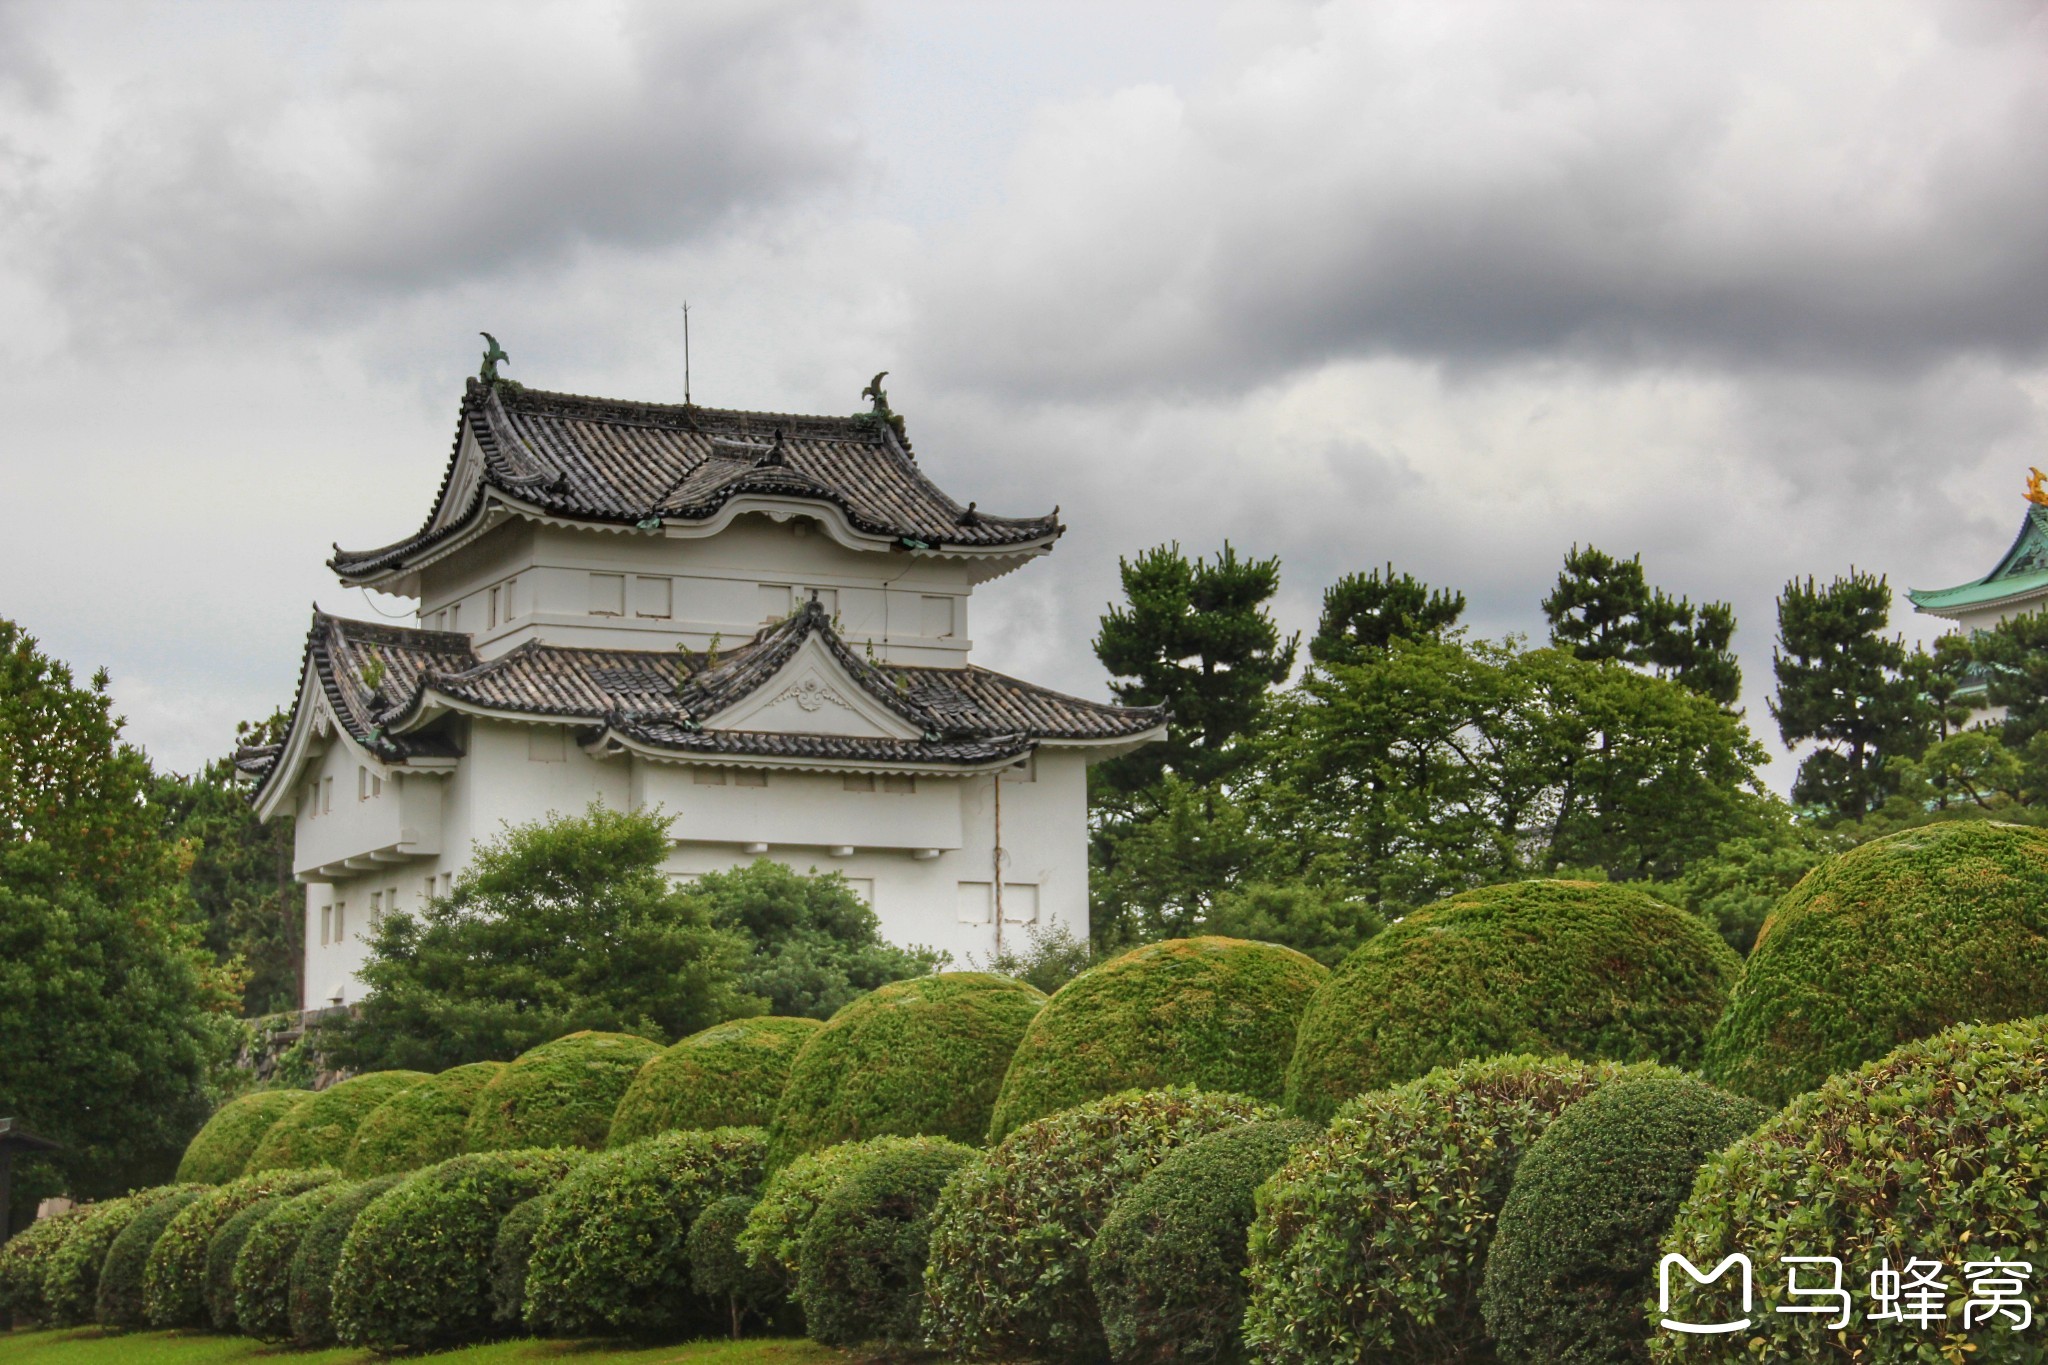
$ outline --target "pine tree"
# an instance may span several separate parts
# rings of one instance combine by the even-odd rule
[[[1215,558],[1189,561],[1176,542],[1119,562],[1126,604],[1107,610],[1093,648],[1112,676],[1111,692],[1126,705],[1168,705],[1172,718],[1169,738],[1097,767],[1098,778],[1115,791],[1131,792],[1150,786],[1169,770],[1199,785],[1224,777],[1243,762],[1232,743],[1251,728],[1266,705],[1269,690],[1290,674],[1300,637],[1282,637],[1266,606],[1279,588],[1279,559],[1242,559],[1228,542]]]
[[[1778,600],[1779,638],[1773,654],[1778,693],[1769,705],[1786,745],[1817,741],[1820,746],[1802,762],[1793,790],[1794,799],[1849,819],[1860,819],[1878,807],[1896,787],[1896,775],[1885,772],[1887,759],[1913,757],[1925,747],[1931,714],[1908,670],[1907,652],[1901,637],[1885,637],[1892,595],[1884,577],[1854,570],[1821,589],[1812,578],[1788,583]]]
[[[1390,562],[1385,569],[1345,575],[1325,590],[1319,627],[1309,646],[1310,657],[1318,664],[1357,664],[1368,651],[1384,651],[1392,639],[1439,638],[1456,625],[1467,606],[1463,594],[1452,590],[1436,590],[1408,573],[1397,574]]]
[[[1639,554],[1623,561],[1588,544],[1583,550],[1575,543],[1565,558],[1555,589],[1541,603],[1551,629],[1551,643],[1587,660],[1612,659],[1647,670],[1730,707],[1740,695],[1741,669],[1731,646],[1736,621],[1730,604],[1710,601],[1697,607],[1684,597],[1674,598],[1646,581]]]

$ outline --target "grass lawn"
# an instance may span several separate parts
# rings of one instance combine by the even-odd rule
[[[229,1365],[234,1362],[276,1362],[280,1365],[368,1365],[388,1358],[349,1348],[304,1353],[267,1345],[249,1338],[182,1332],[106,1335],[91,1327],[71,1330],[0,1333],[0,1365]],[[434,1355],[430,1359],[450,1365],[669,1365],[822,1365],[847,1361],[846,1355],[805,1341],[708,1341],[654,1347],[573,1341],[519,1340],[465,1348]]]

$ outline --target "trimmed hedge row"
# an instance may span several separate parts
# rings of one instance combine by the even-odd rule
[[[264,1134],[248,1161],[244,1174],[255,1175],[275,1170],[339,1169],[347,1157],[358,1127],[370,1113],[398,1092],[431,1078],[424,1073],[412,1071],[385,1071],[356,1076],[317,1093],[277,1119]]]
[[[402,1182],[403,1176],[386,1176],[344,1187],[331,1204],[316,1214],[302,1235],[291,1264],[289,1284],[289,1324],[293,1344],[304,1349],[331,1346],[338,1342],[333,1315],[333,1282],[354,1225],[371,1204]]]
[[[771,1331],[788,1316],[787,1275],[778,1262],[763,1270],[752,1265],[738,1243],[756,1201],[752,1197],[735,1195],[719,1199],[707,1206],[691,1227],[686,1246],[693,1290],[725,1311],[731,1336],[738,1338],[750,1320]]]
[[[817,1019],[764,1016],[725,1022],[691,1035],[650,1059],[641,1067],[614,1112],[606,1145],[615,1148],[664,1132],[725,1127],[766,1127],[772,1120],[797,1053],[824,1024]]]
[[[526,1288],[535,1237],[545,1212],[547,1195],[542,1194],[515,1205],[500,1222],[491,1257],[491,1300],[493,1325],[502,1331],[515,1332],[523,1325]]]
[[[278,1200],[266,1216],[248,1235],[234,1264],[231,1279],[234,1296],[234,1319],[241,1333],[268,1342],[290,1341],[291,1267],[301,1244],[317,1217],[357,1187],[339,1181]]]
[[[280,1120],[314,1097],[310,1090],[284,1089],[252,1092],[229,1101],[213,1114],[188,1145],[177,1169],[176,1181],[220,1185],[242,1176],[264,1136]]]
[[[150,1326],[146,1293],[147,1268],[153,1249],[171,1222],[186,1208],[211,1192],[213,1187],[191,1186],[178,1188],[136,1212],[110,1246],[101,1267],[95,1300],[95,1321],[103,1328],[119,1330],[143,1329]]]
[[[1742,965],[1731,949],[1699,918],[1630,887],[1573,881],[1539,880],[1475,889],[1413,913],[1368,941],[1335,972],[1303,1015],[1286,1085],[1287,1107],[1303,1118],[1324,1122],[1351,1096],[1411,1081],[1436,1067],[1513,1052],[1694,1067]]]
[[[274,1210],[280,1200],[274,1196],[255,1201],[229,1219],[213,1236],[207,1248],[202,1296],[208,1322],[216,1332],[230,1333],[237,1330],[233,1273],[236,1262],[249,1236]]]
[[[362,1119],[341,1166],[353,1180],[414,1171],[461,1154],[469,1114],[483,1088],[504,1068],[504,1063],[485,1061],[454,1067],[404,1089],[384,1101]]]
[[[49,1316],[44,1297],[44,1276],[52,1256],[88,1221],[89,1207],[77,1207],[49,1218],[35,1221],[0,1246],[0,1324],[14,1317],[43,1321]]]
[[[1288,947],[1221,937],[1172,939],[1141,946],[1086,971],[1062,987],[1032,1019],[1010,1060],[986,1137],[996,1143],[1025,1122],[1123,1090],[1185,1085],[1277,1102],[1283,1097],[1285,1071],[1295,1049],[1297,1020],[1329,976],[1328,969]]]
[[[54,1326],[78,1326],[94,1322],[102,1269],[114,1243],[133,1220],[149,1208],[179,1194],[200,1189],[197,1185],[170,1185],[146,1189],[129,1196],[89,1207],[79,1225],[49,1252],[44,1264],[43,1286],[47,1322]]]
[[[942,1188],[953,1173],[976,1157],[973,1149],[943,1138],[899,1139],[857,1161],[821,1201],[801,1240],[796,1296],[810,1338],[827,1345],[850,1346],[875,1341],[891,1347],[915,1347],[921,1344],[920,1317],[933,1214]]]
[[[801,1239],[813,1215],[839,1179],[876,1148],[885,1144],[911,1141],[904,1138],[881,1138],[862,1143],[841,1143],[799,1156],[771,1174],[736,1243],[750,1267],[767,1274],[778,1274],[786,1292],[792,1293],[800,1266]]]
[[[253,1204],[281,1195],[299,1193],[340,1178],[333,1169],[277,1170],[245,1177],[207,1192],[179,1211],[160,1232],[149,1252],[143,1278],[144,1297],[149,1324],[157,1329],[202,1328],[209,1324],[207,1297],[209,1251],[215,1236],[238,1214]]]
[[[471,1153],[552,1148],[580,1148],[593,1151],[603,1148],[615,1110],[641,1066],[662,1050],[658,1044],[633,1035],[582,1030],[531,1049],[498,1072],[479,1092],[464,1128],[464,1149]]]

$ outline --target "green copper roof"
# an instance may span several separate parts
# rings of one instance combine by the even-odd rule
[[[1941,590],[1909,590],[1907,595],[1917,610],[1931,614],[1949,616],[1977,606],[2048,590],[2048,506],[2030,505],[2018,535],[1996,568],[1984,577],[1965,584]]]

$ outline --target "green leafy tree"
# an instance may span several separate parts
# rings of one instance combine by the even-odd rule
[[[899,948],[882,940],[877,916],[838,873],[804,876],[764,858],[747,867],[702,875],[689,892],[713,926],[745,936],[752,951],[737,980],[740,991],[766,998],[774,1016],[827,1019],[855,997],[894,981],[929,973],[945,961],[947,955],[927,947]]]
[[[1220,892],[1262,874],[1272,859],[1271,845],[1252,826],[1252,812],[1228,793],[1213,787],[1200,787],[1170,773],[1155,787],[1121,804],[1116,820],[1099,821],[1091,849],[1092,936],[1098,951],[1197,933]]]
[[[143,754],[121,740],[104,669],[83,686],[16,624],[0,619],[0,1040],[0,1111],[63,1145],[59,1152],[20,1159],[14,1177],[15,1222],[35,1201],[59,1192],[98,1198],[170,1179],[183,1145],[207,1115],[207,1074],[226,1054],[231,1028],[223,1016],[239,995],[241,979],[217,966],[201,944],[196,915],[185,891],[179,848],[162,839],[144,800],[152,775]]]
[[[1978,677],[1979,667],[1976,647],[1969,636],[1953,633],[1938,638],[1930,649],[1916,649],[1907,662],[1907,672],[1931,713],[1937,739],[1945,740],[1968,724],[1974,707],[1961,694]]]
[[[1132,792],[1148,787],[1169,771],[1199,784],[1225,777],[1243,763],[1239,738],[1254,726],[1266,706],[1270,689],[1290,675],[1299,636],[1282,637],[1266,606],[1279,587],[1279,559],[1242,559],[1228,542],[1216,557],[1188,560],[1177,544],[1156,547],[1119,563],[1125,603],[1105,612],[1093,648],[1112,676],[1111,691],[1118,701],[1131,705],[1167,704],[1173,716],[1169,738],[1096,767],[1097,778],[1115,791]]]
[[[1709,856],[1692,861],[1668,891],[1670,897],[1714,924],[1726,942],[1738,952],[1747,956],[1766,917],[1779,899],[1823,859],[1847,846],[1847,839],[1781,818],[1767,821],[1762,831],[1725,841]]]
[[[192,775],[158,774],[149,793],[166,838],[188,844],[192,855],[186,882],[205,922],[205,945],[223,959],[241,958],[250,974],[241,1009],[250,1016],[298,1008],[305,898],[293,875],[293,819],[282,814],[266,825],[257,819],[236,779],[233,756],[219,757]],[[237,747],[276,743],[288,718],[281,710],[262,722],[237,726]]]
[[[1345,575],[1325,590],[1319,627],[1309,646],[1310,657],[1318,664],[1357,663],[1365,652],[1385,650],[1392,639],[1440,638],[1456,626],[1466,607],[1464,594],[1451,590],[1436,590],[1407,572],[1397,574],[1390,562],[1385,569]]]
[[[1647,583],[1639,555],[1622,560],[1589,545],[1582,549],[1575,544],[1567,554],[1555,587],[1542,603],[1554,644],[1588,660],[1611,659],[1649,670],[1729,707],[1740,695],[1741,669],[1731,646],[1736,621],[1729,603],[1709,602],[1695,607],[1687,598],[1671,596]]]
[[[1773,654],[1777,691],[1770,708],[1787,746],[1814,741],[1819,746],[1802,761],[1793,791],[1794,799],[1841,818],[1859,819],[1877,808],[1897,787],[1898,774],[1887,770],[1888,759],[1913,757],[1925,747],[1929,725],[1928,709],[1910,673],[1904,641],[1883,634],[1889,623],[1891,592],[1884,577],[1854,570],[1821,588],[1813,578],[1788,583],[1778,600],[1779,638]]]
[[[480,847],[468,872],[419,913],[388,913],[371,939],[360,977],[369,989],[357,1018],[322,1029],[321,1051],[336,1064],[354,1070],[405,1069],[436,1071],[472,1061],[509,1059],[541,1043],[581,1030],[628,1033],[667,1043],[724,1019],[760,1013],[765,1003],[737,987],[752,955],[745,936],[713,925],[704,899],[670,883],[662,868],[670,847],[667,818],[651,812],[616,812],[594,804],[585,814],[512,827],[499,839]]]
[[[1988,631],[1979,632],[1968,644],[1969,657],[1983,671],[1987,704],[2006,710],[2001,732],[2008,748],[2021,750],[2037,735],[2048,731],[2048,614],[2030,613],[2006,619]]]

